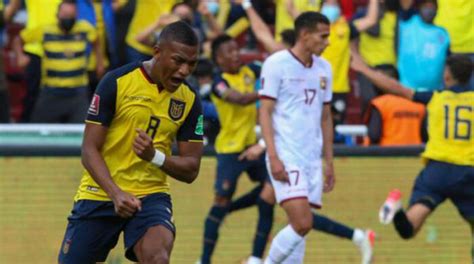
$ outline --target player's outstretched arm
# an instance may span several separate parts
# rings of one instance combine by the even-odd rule
[[[82,164],[90,174],[96,183],[104,190],[114,203],[116,213],[122,217],[130,217],[134,214],[136,210],[141,210],[141,204],[140,200],[130,194],[123,192],[115,183],[112,179],[109,171],[100,151],[105,141],[108,128],[97,124],[86,123],[82,148]]]
[[[351,57],[351,68],[367,77],[375,86],[383,91],[383,92],[400,96],[413,101],[414,91],[410,89],[405,87],[400,83],[396,80],[381,73],[367,66],[359,54],[352,52]]]

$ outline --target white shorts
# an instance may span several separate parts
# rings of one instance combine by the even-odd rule
[[[310,165],[295,165],[288,162],[282,161],[288,174],[289,179],[289,183],[282,182],[274,179],[271,173],[269,162],[267,160],[267,166],[270,177],[275,193],[276,199],[279,204],[283,203],[284,201],[301,198],[307,198],[310,204],[314,208],[321,208],[322,204],[323,177],[322,168],[322,162],[317,162]]]

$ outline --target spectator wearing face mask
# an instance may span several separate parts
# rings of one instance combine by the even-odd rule
[[[23,46],[19,37],[14,40],[14,49],[17,56],[17,62],[18,66],[25,69],[25,76],[27,89],[26,94],[23,100],[23,109],[21,118],[21,122],[29,122],[33,108],[38,97],[40,90],[42,66],[41,67],[43,52],[42,47],[40,43],[28,43]],[[57,16],[54,14],[57,12],[57,8],[61,2],[61,0],[44,0],[40,1],[36,0],[25,0],[24,2],[28,18],[24,30],[28,30],[47,25],[57,23]],[[14,6],[15,11],[19,9],[23,1],[21,0],[10,0],[10,4]]]
[[[102,60],[102,54],[97,41],[97,33],[93,26],[84,20],[77,20],[77,9],[76,2],[72,0],[63,0],[58,9],[57,15],[58,23],[47,26],[32,28],[21,32],[21,38],[26,43],[39,43],[44,51],[42,62],[43,73],[42,80],[42,88],[31,118],[34,123],[83,123],[89,103],[88,94],[88,78],[87,74],[88,56],[86,51],[89,44],[92,44],[98,60]]]
[[[442,79],[445,62],[449,53],[450,39],[446,30],[433,24],[437,11],[437,0],[423,0],[419,2],[418,8],[414,7],[414,0],[403,0],[402,5],[403,11],[399,25],[398,50],[398,69],[400,76],[400,82],[407,87],[418,87],[416,91],[431,91],[441,89],[443,85]]]

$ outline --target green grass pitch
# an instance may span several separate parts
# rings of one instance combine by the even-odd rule
[[[419,158],[337,158],[335,163],[336,173],[336,186],[334,191],[324,196],[324,205],[320,213],[352,226],[373,228],[378,234],[375,251],[375,263],[470,263],[470,231],[450,202],[444,204],[434,213],[414,240],[407,242],[399,238],[391,226],[379,225],[377,217],[378,209],[390,189],[397,187],[402,191],[406,202],[409,196],[413,180],[423,165]],[[79,158],[0,158],[0,263],[55,263],[57,254],[66,224],[66,218],[72,206],[72,199],[81,176],[81,167]],[[200,176],[192,185],[172,181],[172,194],[177,232],[177,236],[171,262],[176,264],[195,263],[200,253],[204,219],[212,202],[215,171],[215,158],[203,158]],[[216,264],[239,263],[250,253],[257,215],[256,207],[229,216],[222,225],[219,242],[213,259]],[[311,231],[308,239],[305,263],[360,263],[359,253],[350,241]],[[123,245],[121,241],[110,254],[107,263],[129,263],[123,257]],[[273,234],[285,225],[285,217],[281,209],[277,209]],[[246,176],[242,176],[238,188],[237,195],[244,193],[252,187]]]

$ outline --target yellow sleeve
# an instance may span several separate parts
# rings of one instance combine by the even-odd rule
[[[234,38],[238,36],[243,33],[243,32],[249,28],[250,24],[249,20],[245,17],[242,17],[235,22],[228,28],[226,29],[225,33]]]
[[[97,29],[90,24],[91,23],[85,22],[85,26],[87,34],[87,40],[92,43],[95,42],[98,36],[97,35]]]
[[[43,28],[41,27],[34,27],[36,28],[26,29],[28,28],[23,29],[20,33],[20,36],[24,43],[32,43],[41,42],[43,37]]]

